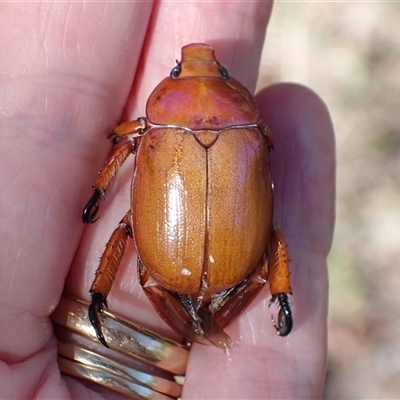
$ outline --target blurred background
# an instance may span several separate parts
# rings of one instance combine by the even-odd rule
[[[400,245],[400,2],[279,2],[275,3],[263,54],[258,88],[280,81],[298,82],[309,86],[319,94],[329,107],[336,134],[337,156],[337,218],[333,246],[328,260],[330,283],[329,336],[329,356],[324,399],[400,399],[400,275],[399,271]]]

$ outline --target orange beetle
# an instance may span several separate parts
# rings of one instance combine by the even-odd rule
[[[227,350],[233,342],[223,329],[246,308],[269,279],[272,298],[270,304],[277,300],[280,308],[277,325],[273,322],[278,334],[285,337],[292,329],[292,317],[287,295],[291,293],[286,242],[280,230],[273,222],[273,188],[270,172],[269,152],[272,148],[272,140],[268,128],[261,122],[254,98],[246,88],[228,74],[215,57],[213,48],[205,44],[191,44],[182,48],[182,60],[172,69],[170,77],[166,78],[154,89],[147,102],[146,117],[119,125],[109,136],[116,142],[124,138],[124,143],[113,153],[94,184],[95,192],[83,211],[83,223],[93,223],[99,208],[99,202],[117,171],[130,154],[136,155],[132,184],[130,208],[110,238],[102,257],[90,290],[92,300],[89,309],[89,317],[99,340],[107,346],[101,327],[99,315],[107,304],[106,300],[121,260],[128,236],[134,239],[138,256],[139,280],[151,302],[164,320],[174,329],[188,339],[205,344],[212,344]]]

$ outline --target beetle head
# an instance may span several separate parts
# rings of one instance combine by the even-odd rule
[[[182,60],[171,70],[171,77],[174,79],[189,77],[211,77],[228,79],[229,75],[226,69],[222,66],[220,64],[215,57],[214,48],[209,45],[200,43],[188,44],[182,48]]]
[[[149,97],[146,108],[146,114],[148,121],[154,124],[166,124],[180,126],[197,131],[204,130],[214,130],[218,131],[235,125],[254,124],[259,122],[259,113],[253,96],[240,82],[230,77],[228,73],[215,58],[214,49],[210,45],[197,43],[182,47],[182,59],[172,70],[170,75],[157,85]],[[211,145],[213,141],[206,139],[207,145]],[[201,140],[201,144],[205,145],[205,141]]]

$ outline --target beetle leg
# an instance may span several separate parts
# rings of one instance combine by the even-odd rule
[[[85,224],[96,222],[98,218],[96,218],[97,213],[99,209],[99,202],[101,198],[104,194],[101,190],[96,188],[92,196],[84,208],[82,215],[82,219]]]
[[[193,330],[197,336],[202,336],[209,340],[213,344],[218,347],[224,349],[225,352],[229,352],[232,342],[231,338],[227,335],[213,317],[212,313],[209,308],[207,302],[205,307],[200,307],[196,306],[195,301],[191,295],[183,295],[177,294],[181,305],[187,312],[191,319]]]
[[[117,126],[107,137],[108,139],[112,139],[114,143],[118,143],[120,139],[129,136],[139,135],[143,135],[148,129],[148,123],[146,119],[142,117],[137,119],[138,120],[124,122]]]
[[[200,331],[197,332],[193,327],[190,317],[177,296],[163,288],[160,284],[153,279],[145,268],[140,260],[138,260],[138,272],[140,284],[156,310],[166,323],[175,329],[179,333],[188,339],[197,341],[207,345],[208,342],[201,335]]]
[[[99,201],[105,194],[105,192],[115,175],[130,154],[134,154],[138,145],[137,141],[127,142],[122,145],[114,152],[101,171],[98,178],[93,186],[94,188],[94,193],[84,208],[82,216],[82,221],[86,224],[92,223],[96,221],[96,217],[99,207]]]
[[[145,268],[139,259],[138,266],[139,280],[146,294],[159,314],[164,320],[169,325],[186,338],[200,343],[207,344],[211,343],[227,352],[232,344],[231,338],[225,333],[206,308],[197,309],[191,296],[187,295],[179,295],[164,288],[153,279]]]
[[[292,328],[293,324],[292,314],[287,295],[292,293],[289,276],[290,275],[289,266],[289,257],[287,247],[287,243],[280,228],[274,223],[270,241],[270,247],[271,261],[269,269],[268,276],[272,297],[269,305],[273,304],[277,299],[279,305],[278,324],[272,319],[275,328],[279,336],[285,336],[289,334]]]
[[[112,234],[101,257],[98,269],[96,270],[95,277],[90,289],[91,297],[91,303],[88,312],[90,321],[96,332],[97,337],[102,344],[108,347],[102,332],[99,316],[107,306],[106,299],[109,293],[122,258],[128,237],[133,237],[130,219],[131,214],[129,210]]]
[[[98,292],[91,293],[91,304],[89,305],[88,312],[89,319],[91,323],[94,328],[98,339],[105,347],[109,348],[107,343],[102,332],[99,316],[103,311],[104,309],[108,309],[108,306],[106,298],[103,294]]]
[[[242,282],[233,288],[213,296],[212,302],[210,306],[215,319],[220,326],[224,327],[231,323],[235,319],[247,308],[260,292],[267,280],[266,265],[266,261],[261,259],[255,274]]]
[[[233,343],[232,339],[228,335],[217,322],[213,316],[208,309],[208,307],[203,307],[199,309],[198,314],[201,320],[201,327],[204,333],[204,337],[205,337],[214,345],[222,349],[229,355],[229,350]]]
[[[273,316],[272,318],[272,322],[279,336],[287,336],[291,331],[293,325],[293,321],[291,309],[289,304],[288,297],[286,293],[282,293],[272,297],[269,303],[269,307],[276,301],[278,302],[280,309],[278,315],[278,323],[279,324],[275,323]]]

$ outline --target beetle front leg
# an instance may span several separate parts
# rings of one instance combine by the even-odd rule
[[[124,122],[117,126],[107,137],[108,139],[112,139],[114,143],[118,143],[123,137],[142,135],[149,129],[149,124],[146,118],[141,117],[136,120]]]
[[[93,186],[95,191],[83,210],[82,219],[85,224],[93,223],[97,220],[96,216],[99,208],[99,202],[102,197],[104,197],[106,191],[113,178],[130,154],[134,154],[140,142],[142,136],[149,128],[149,124],[145,118],[138,118],[137,120],[125,122],[116,127],[107,137],[111,139],[116,143],[122,138],[130,136],[130,140],[117,148],[100,172],[98,178]]]
[[[114,152],[101,171],[100,170],[99,176],[93,186],[94,190],[93,196],[90,199],[83,210],[82,217],[83,224],[90,224],[97,221],[96,215],[99,210],[99,201],[104,196],[107,189],[116,174],[129,155],[136,153],[137,146],[139,145],[138,139],[132,142],[127,142],[122,145]]]
[[[278,324],[272,319],[275,328],[279,336],[287,336],[291,331],[293,324],[292,314],[288,299],[288,294],[292,294],[289,276],[290,275],[289,266],[289,257],[287,247],[287,243],[280,228],[274,224],[270,241],[270,251],[271,259],[268,276],[272,298],[269,304],[269,306],[277,301],[279,305]]]
[[[130,219],[130,211],[128,211],[111,236],[101,257],[98,269],[96,270],[95,277],[90,289],[91,297],[91,303],[89,307],[88,313],[90,321],[96,332],[98,339],[104,346],[108,347],[107,343],[102,332],[99,316],[103,311],[104,308],[108,308],[106,299],[109,293],[122,258],[128,237],[133,237]]]
[[[98,178],[93,186],[95,190],[91,198],[83,209],[82,219],[85,224],[93,223],[97,220],[96,216],[99,208],[99,201],[104,195],[110,183],[118,171],[129,155],[135,153],[137,146],[136,142],[127,142],[120,146],[112,155],[100,172]]]

